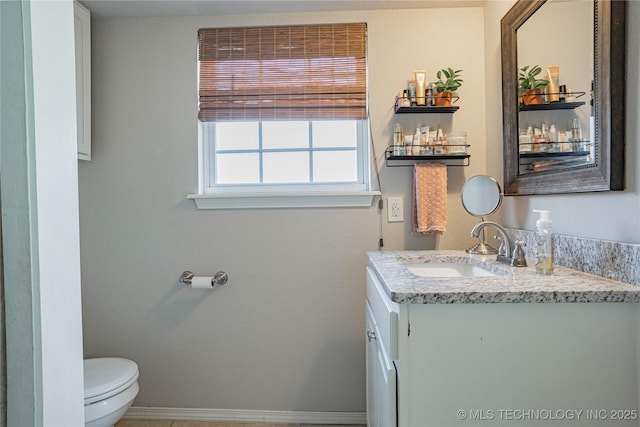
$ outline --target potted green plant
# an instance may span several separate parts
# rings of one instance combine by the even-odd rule
[[[460,73],[464,70],[453,70],[452,68],[448,67],[437,72],[436,76],[438,80],[432,83],[433,87],[435,91],[434,100],[436,106],[450,106],[453,94],[462,84],[463,80],[460,77]]]
[[[544,90],[550,82],[545,79],[540,79],[537,77],[542,71],[541,67],[537,65],[531,66],[528,65],[521,68],[519,74],[519,84],[522,95],[522,101],[525,105],[536,104],[541,104],[543,101]]]

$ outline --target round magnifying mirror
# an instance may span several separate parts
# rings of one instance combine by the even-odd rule
[[[470,178],[463,186],[461,197],[463,206],[468,213],[483,220],[483,217],[494,213],[500,206],[502,199],[502,192],[499,184],[494,178],[484,175],[478,175]],[[479,254],[483,255],[496,254],[497,250],[485,242],[485,238],[484,231],[482,231],[478,243],[465,251],[471,254]]]
[[[500,186],[494,178],[484,175],[476,175],[467,180],[462,189],[461,197],[463,206],[468,213],[477,217],[483,217],[494,213],[500,206],[502,199],[502,194]]]

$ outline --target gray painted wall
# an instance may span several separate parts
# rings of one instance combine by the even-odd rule
[[[318,411],[365,411],[364,316],[366,251],[376,250],[381,228],[388,249],[468,247],[474,242],[467,235],[475,220],[463,211],[458,196],[466,178],[485,171],[484,69],[482,8],[467,9],[213,17],[119,19],[93,21],[93,161],[79,164],[84,337],[85,357],[108,355],[129,357],[139,363],[141,389],[136,406],[151,406]],[[449,231],[439,238],[411,235],[409,221],[397,224],[380,223],[378,208],[197,211],[186,195],[197,191],[196,30],[201,27],[227,25],[257,25],[368,21],[371,121],[384,194],[404,196],[406,212],[410,212],[411,168],[382,167],[382,151],[391,140],[394,123],[399,119],[408,129],[428,119],[424,116],[396,118],[393,114],[394,97],[413,76],[413,69],[426,69],[432,77],[443,66],[465,69],[460,111],[453,116],[431,116],[432,124],[451,125],[468,131],[472,142],[472,167],[449,169]],[[204,276],[223,269],[230,275],[229,283],[217,291],[190,290],[176,281],[186,268]],[[448,44],[439,43],[419,26],[407,26],[410,21],[431,23],[433,34],[447,33]],[[455,32],[449,22],[456,19]]]
[[[513,2],[487,2],[484,9],[464,9],[210,17],[116,19],[93,22],[93,160],[79,165],[85,356],[112,355],[129,357],[140,363],[142,388],[135,405],[152,406],[324,411],[364,411],[364,281],[365,251],[374,250],[382,233],[386,249],[463,249],[473,244],[468,232],[476,220],[465,213],[458,198],[465,179],[484,172],[502,179],[501,87],[499,21]],[[384,168],[381,156],[397,121],[409,128],[418,117],[397,117],[392,114],[393,99],[416,69],[426,68],[430,75],[443,66],[464,68],[461,110],[452,117],[430,118],[469,132],[472,158],[469,168],[449,168],[449,229],[439,238],[412,235],[409,222],[388,225],[375,208],[361,209],[198,211],[184,196],[197,191],[197,157],[195,29],[206,26],[291,24],[366,20],[369,26],[369,60],[371,123],[384,196],[404,196],[406,213],[410,210],[411,168]],[[551,208],[557,233],[640,243],[638,154],[638,41],[640,4],[631,1],[630,11],[627,153],[627,189],[624,193],[507,198],[495,218],[512,227],[533,229],[534,217],[528,213],[534,208]],[[185,268],[206,275],[222,269],[230,274],[230,283],[215,292],[188,290],[176,280]],[[431,32],[407,22],[429,22]],[[438,41],[446,34],[447,46]]]
[[[31,181],[35,173],[28,163],[28,157],[33,157],[33,142],[26,138],[34,125],[28,121],[28,105],[33,103],[28,95],[32,89],[30,61],[24,57],[30,52],[30,21],[29,8],[21,2],[1,2],[0,9],[2,50],[1,77],[1,98],[0,157],[3,233],[2,290],[3,308],[2,318],[4,337],[8,350],[2,364],[3,378],[3,399],[2,416],[5,423],[9,421],[29,425],[36,425],[42,418],[41,409],[42,393],[38,383],[42,380],[39,371],[40,360],[39,319],[38,308],[32,305],[37,299],[37,281],[33,273],[38,271],[30,243],[37,230],[35,223],[27,214],[35,203]],[[5,283],[13,285],[4,287]]]

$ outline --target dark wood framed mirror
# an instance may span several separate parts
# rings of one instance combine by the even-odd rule
[[[589,22],[579,23],[571,16],[562,17],[566,26],[577,25],[592,25],[592,58],[588,58],[592,88],[581,88],[585,101],[573,104],[583,104],[591,117],[587,118],[588,136],[581,140],[580,148],[574,143],[561,143],[556,139],[555,147],[547,149],[551,144],[530,144],[537,149],[532,149],[525,144],[532,143],[522,111],[544,110],[542,118],[538,120],[542,123],[556,119],[566,123],[568,105],[560,105],[558,100],[562,95],[562,90],[547,88],[547,95],[540,106],[524,107],[519,85],[519,72],[525,66],[539,65],[533,63],[519,64],[517,59],[523,57],[518,51],[519,32],[527,22],[534,22],[534,15],[542,13],[541,7],[548,7],[553,3],[568,3],[572,1],[544,0],[518,0],[501,21],[503,105],[504,195],[528,195],[624,190],[625,101],[626,11],[626,0],[595,0],[589,3],[592,11]],[[550,32],[557,30],[553,25],[547,25],[533,31]],[[539,64],[544,71],[538,77],[546,80],[546,67],[556,64]],[[558,63],[569,60],[560,48]],[[553,49],[552,45],[544,44],[539,49]],[[571,132],[561,137],[571,142]],[[531,166],[531,157],[542,158]],[[562,65],[560,65],[560,84],[562,84]],[[579,155],[581,160],[566,157]],[[564,151],[563,145],[574,147]],[[556,134],[547,141],[558,138]],[[529,58],[536,57],[527,52]],[[561,96],[554,96],[556,90]],[[535,141],[545,141],[544,137]],[[563,96],[561,102],[566,102]]]

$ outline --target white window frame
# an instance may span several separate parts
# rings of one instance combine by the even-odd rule
[[[361,119],[358,127],[357,156],[358,180],[354,183],[332,183],[272,184],[230,185],[211,185],[215,155],[215,142],[209,133],[209,124],[198,121],[199,154],[199,187],[198,194],[192,194],[187,197],[193,199],[199,209],[281,208],[325,207],[371,207],[374,197],[380,195],[380,191],[371,191],[371,167],[369,127],[368,119]]]

